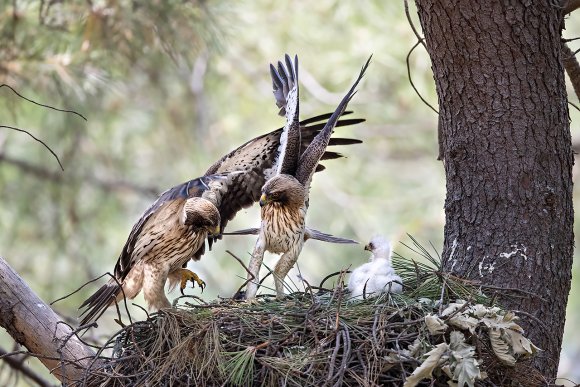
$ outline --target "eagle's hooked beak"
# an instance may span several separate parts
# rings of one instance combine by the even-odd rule
[[[218,225],[208,231],[208,236],[213,237],[219,236],[220,234],[220,225]]]
[[[263,193],[260,198],[259,203],[260,206],[262,207],[267,204],[269,203],[269,201],[265,193]]]
[[[364,250],[368,251],[372,251],[370,244],[368,244],[364,246]]]

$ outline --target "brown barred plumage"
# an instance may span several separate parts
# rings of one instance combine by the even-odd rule
[[[173,287],[182,280],[182,267],[202,248],[209,233],[218,233],[220,222],[219,213],[215,205],[207,199],[195,196],[188,198],[180,197],[165,201],[163,196],[172,190],[163,194],[145,213],[133,228],[124,250],[115,267],[115,277],[110,280],[82,304],[80,308],[87,307],[80,325],[84,325],[99,318],[106,308],[114,302],[118,302],[124,297],[132,299],[142,290],[149,309],[156,310],[172,306],[165,295],[164,288],[166,281]],[[194,191],[200,195],[204,193]]]
[[[284,279],[297,260],[304,244],[306,232],[305,219],[309,201],[309,189],[312,177],[318,167],[318,163],[322,159],[331,140],[330,138],[339,118],[344,112],[370,62],[370,58],[363,67],[356,81],[323,128],[302,152],[300,145],[301,141],[300,131],[297,127],[299,112],[298,61],[296,56],[293,62],[287,54],[285,58],[286,68],[280,61],[277,68],[270,65],[276,103],[286,118],[286,125],[280,141],[285,142],[280,152],[277,173],[264,184],[260,201],[262,219],[257,241],[249,264],[248,283],[245,295],[246,299],[252,299],[256,296],[259,280],[259,272],[265,251],[282,254],[273,271],[277,297],[284,297]],[[318,236],[327,235],[318,232]]]

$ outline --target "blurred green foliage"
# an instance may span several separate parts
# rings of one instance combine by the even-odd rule
[[[349,158],[326,162],[327,170],[314,177],[308,221],[314,228],[367,242],[374,233],[383,233],[394,241],[407,240],[405,232],[442,247],[445,187],[443,165],[437,161],[436,114],[418,99],[407,78],[406,58],[416,39],[404,14],[403,2],[368,1],[363,3],[332,0],[286,2],[205,0],[140,2],[127,0],[79,1],[0,1],[0,83],[9,85],[28,98],[64,109],[72,109],[87,117],[87,122],[75,115],[42,108],[20,99],[7,88],[0,88],[0,123],[26,129],[50,145],[63,161],[64,173],[45,148],[24,134],[0,127],[0,253],[47,302],[65,295],[92,278],[111,270],[134,222],[160,191],[202,174],[217,158],[249,139],[283,125],[273,101],[267,63],[281,59],[285,52],[300,55],[301,118],[332,111],[368,56],[373,53],[372,64],[349,108],[368,122],[355,128],[339,129],[336,135],[360,137],[365,144],[339,149]],[[228,250],[246,261],[255,238],[231,237],[221,241],[198,262],[190,266],[209,284],[202,297],[231,296],[243,281],[244,269],[224,251]],[[309,241],[298,262],[303,276],[311,283],[317,283],[327,274],[365,261],[367,257],[361,246],[334,246]],[[434,107],[437,103],[428,55],[420,46],[410,56],[410,70],[415,86]],[[53,307],[65,316],[76,317],[79,303],[98,287],[94,283]],[[260,222],[257,207],[241,212],[227,229],[254,227]],[[567,320],[568,326],[580,324],[580,290],[575,282]],[[580,357],[579,335],[568,328],[565,355],[572,359]],[[115,329],[111,313],[104,316],[98,332],[104,334]],[[580,27],[569,20],[565,37],[579,36]],[[580,116],[571,108],[573,127]],[[397,244],[394,249],[405,255],[407,251]],[[415,25],[419,28],[415,10],[411,9]],[[135,316],[144,316],[138,308],[133,308]],[[265,263],[272,265],[276,257],[270,256]],[[198,288],[187,293],[200,295]]]

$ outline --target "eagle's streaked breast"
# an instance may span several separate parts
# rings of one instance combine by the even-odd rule
[[[285,207],[277,203],[271,203],[270,205],[262,207],[261,216],[262,214],[262,230],[266,245],[266,249],[271,252],[278,254],[286,252],[293,249],[297,244],[302,246],[305,228],[305,221],[306,207],[301,207],[297,209]]]

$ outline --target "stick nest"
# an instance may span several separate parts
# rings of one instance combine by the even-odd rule
[[[402,295],[385,294],[363,300],[353,300],[344,286],[344,273],[339,274],[335,285],[330,289],[307,286],[306,291],[292,293],[286,300],[278,301],[272,296],[261,296],[255,304],[223,299],[211,303],[185,304],[153,314],[146,320],[133,323],[123,328],[102,347],[111,353],[96,359],[79,385],[122,386],[218,386],[222,385],[245,386],[354,386],[399,385],[410,386],[537,385],[543,385],[543,379],[525,360],[539,350],[525,338],[514,314],[492,306],[481,290],[462,280],[440,274],[437,259],[426,265],[395,256],[393,263],[406,286]]]

